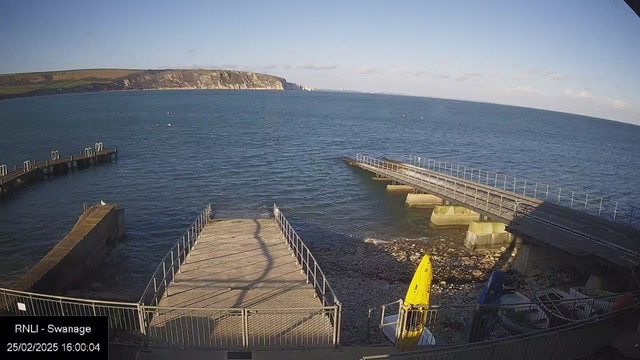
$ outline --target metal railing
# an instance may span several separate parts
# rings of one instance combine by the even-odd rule
[[[611,312],[615,302],[625,294],[612,294],[606,296],[587,298],[574,298],[566,300],[495,305],[403,305],[402,300],[387,304],[381,305],[381,317],[379,325],[381,329],[386,326],[395,326],[396,337],[393,342],[401,349],[404,345],[403,340],[409,332],[421,330],[423,326],[432,334],[432,339],[436,347],[485,341],[515,336],[540,330],[550,329],[570,323],[592,318]],[[397,321],[387,321],[384,316],[397,314]],[[561,309],[561,314],[551,313],[550,308]]]
[[[441,161],[433,159],[409,155],[409,164],[451,176],[519,194],[581,211],[630,226],[640,228],[640,208],[608,199],[610,198],[587,193],[574,191],[568,188],[529,180],[523,177],[511,176],[505,174]]]
[[[501,192],[495,191],[489,188],[481,186],[476,186],[465,181],[459,181],[455,179],[444,175],[434,174],[430,171],[421,171],[418,167],[414,168],[403,164],[376,158],[365,155],[358,154],[356,160],[358,163],[368,165],[381,172],[388,171],[408,184],[414,184],[430,191],[436,194],[450,198],[463,203],[468,207],[473,210],[489,213],[499,218],[511,221],[517,212],[518,208],[521,204],[517,201]]]
[[[37,316],[107,316],[109,325],[109,341],[116,343],[140,343],[142,340],[140,311],[142,305],[134,303],[93,300],[41,294],[0,288],[0,315]]]
[[[143,306],[141,315],[146,323],[146,341],[150,347],[194,349],[256,349],[318,348],[335,346],[333,334],[334,325],[330,319],[337,319],[335,307],[267,309],[245,308],[229,308],[225,309],[203,308],[188,308]]]
[[[590,318],[548,329],[539,330],[501,339],[441,347],[429,347],[416,351],[370,356],[364,356],[361,360],[385,359],[426,360],[501,359],[563,359],[576,358],[590,354],[599,348],[605,346],[618,335],[626,331],[636,331],[638,324],[638,312],[640,304],[634,305]]]
[[[31,316],[45,315],[66,316],[86,315],[93,316],[109,316],[109,341],[116,343],[134,343],[154,347],[171,347],[195,349],[263,349],[286,348],[312,348],[338,346],[340,341],[341,305],[315,258],[274,203],[275,220],[309,284],[313,284],[315,296],[320,298],[316,307],[306,308],[228,308],[224,309],[157,306],[163,296],[170,296],[169,286],[196,245],[199,236],[210,219],[212,211],[209,203],[190,227],[162,260],[154,272],[138,303],[114,302],[47,295],[0,288],[0,314]]]
[[[283,235],[283,239],[287,242],[297,263],[301,268],[302,273],[306,275],[306,284],[312,283],[315,291],[314,296],[320,297],[323,307],[331,306],[335,308],[334,315],[335,317],[331,319],[334,326],[333,344],[337,346],[340,341],[341,317],[342,304],[341,304],[327,280],[325,275],[314,256],[311,253],[308,247],[300,238],[276,204],[273,204],[273,210],[275,221]]]
[[[610,232],[605,235],[587,219],[580,219],[559,209],[540,206],[541,202],[524,196],[492,187],[470,182],[460,178],[436,172],[420,167],[394,161],[385,160],[359,154],[355,157],[357,164],[373,172],[385,175],[407,184],[414,186],[420,190],[425,191],[463,205],[467,208],[512,225],[516,217],[530,218],[547,227],[551,227],[556,231],[561,231],[565,234],[570,234],[586,240],[625,252],[625,256],[630,256],[623,265],[627,265],[628,260],[638,255],[638,244],[617,232]],[[550,235],[546,232],[544,236]]]
[[[168,296],[168,285],[174,281],[176,273],[180,273],[182,265],[186,262],[188,256],[197,243],[198,238],[207,223],[209,223],[212,211],[209,203],[202,211],[189,228],[172,247],[161,261],[152,275],[150,280],[141,297],[139,303],[145,305],[153,305],[158,306],[160,299],[164,296]]]

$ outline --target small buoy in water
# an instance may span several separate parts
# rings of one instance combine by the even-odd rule
[[[402,113],[401,115],[404,119],[406,116],[406,114]]]
[[[166,125],[169,127],[172,125],[170,123]]]
[[[423,117],[425,116],[421,116],[421,119],[425,118]]]
[[[170,114],[170,112],[167,112],[167,114]]]

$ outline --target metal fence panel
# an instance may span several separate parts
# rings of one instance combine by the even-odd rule
[[[423,350],[363,357],[364,360],[381,359],[425,360],[448,359],[476,359],[497,360],[501,359],[546,360],[577,358],[591,353],[597,349],[607,345],[613,338],[622,333],[636,330],[640,316],[640,303],[626,308],[573,323],[529,333],[512,336],[502,339],[466,344],[441,347],[427,347]]]
[[[142,343],[142,336],[138,310],[139,306],[134,303],[114,302],[63,297],[4,289],[0,289],[0,314],[23,316],[107,316],[109,325],[109,341],[115,343]]]
[[[289,348],[318,348],[334,346],[333,334],[335,314],[336,309],[333,307],[322,309],[247,309],[248,347],[252,349]]]
[[[192,349],[243,349],[245,345],[243,330],[243,309],[192,309],[161,307],[143,307],[143,315],[147,335],[146,340],[149,347]]]

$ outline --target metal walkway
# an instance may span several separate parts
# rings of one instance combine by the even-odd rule
[[[533,197],[522,194],[507,189],[505,176],[504,188],[484,184],[456,176],[453,170],[448,174],[427,168],[398,161],[361,155],[357,155],[355,160],[344,158],[347,162],[376,174],[384,176],[401,183],[413,186],[418,191],[431,193],[455,204],[461,205],[490,218],[508,224],[510,230],[578,255],[593,254],[612,263],[625,267],[638,265],[640,258],[640,231],[629,226],[605,218],[555,204]]]
[[[273,207],[276,219],[244,219],[210,220],[205,215],[192,233],[188,232],[161,263],[143,297],[143,303],[153,289],[150,307],[145,305],[145,316],[150,345],[158,347],[246,349],[277,348],[306,348],[336,346],[339,341],[340,304],[308,249],[295,233],[277,207]]]

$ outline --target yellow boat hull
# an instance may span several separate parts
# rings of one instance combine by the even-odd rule
[[[401,339],[401,346],[417,346],[427,319],[427,311],[430,300],[430,291],[432,279],[432,268],[429,255],[425,255],[419,265],[415,272],[404,300],[404,309],[410,311],[405,311],[404,327]]]

